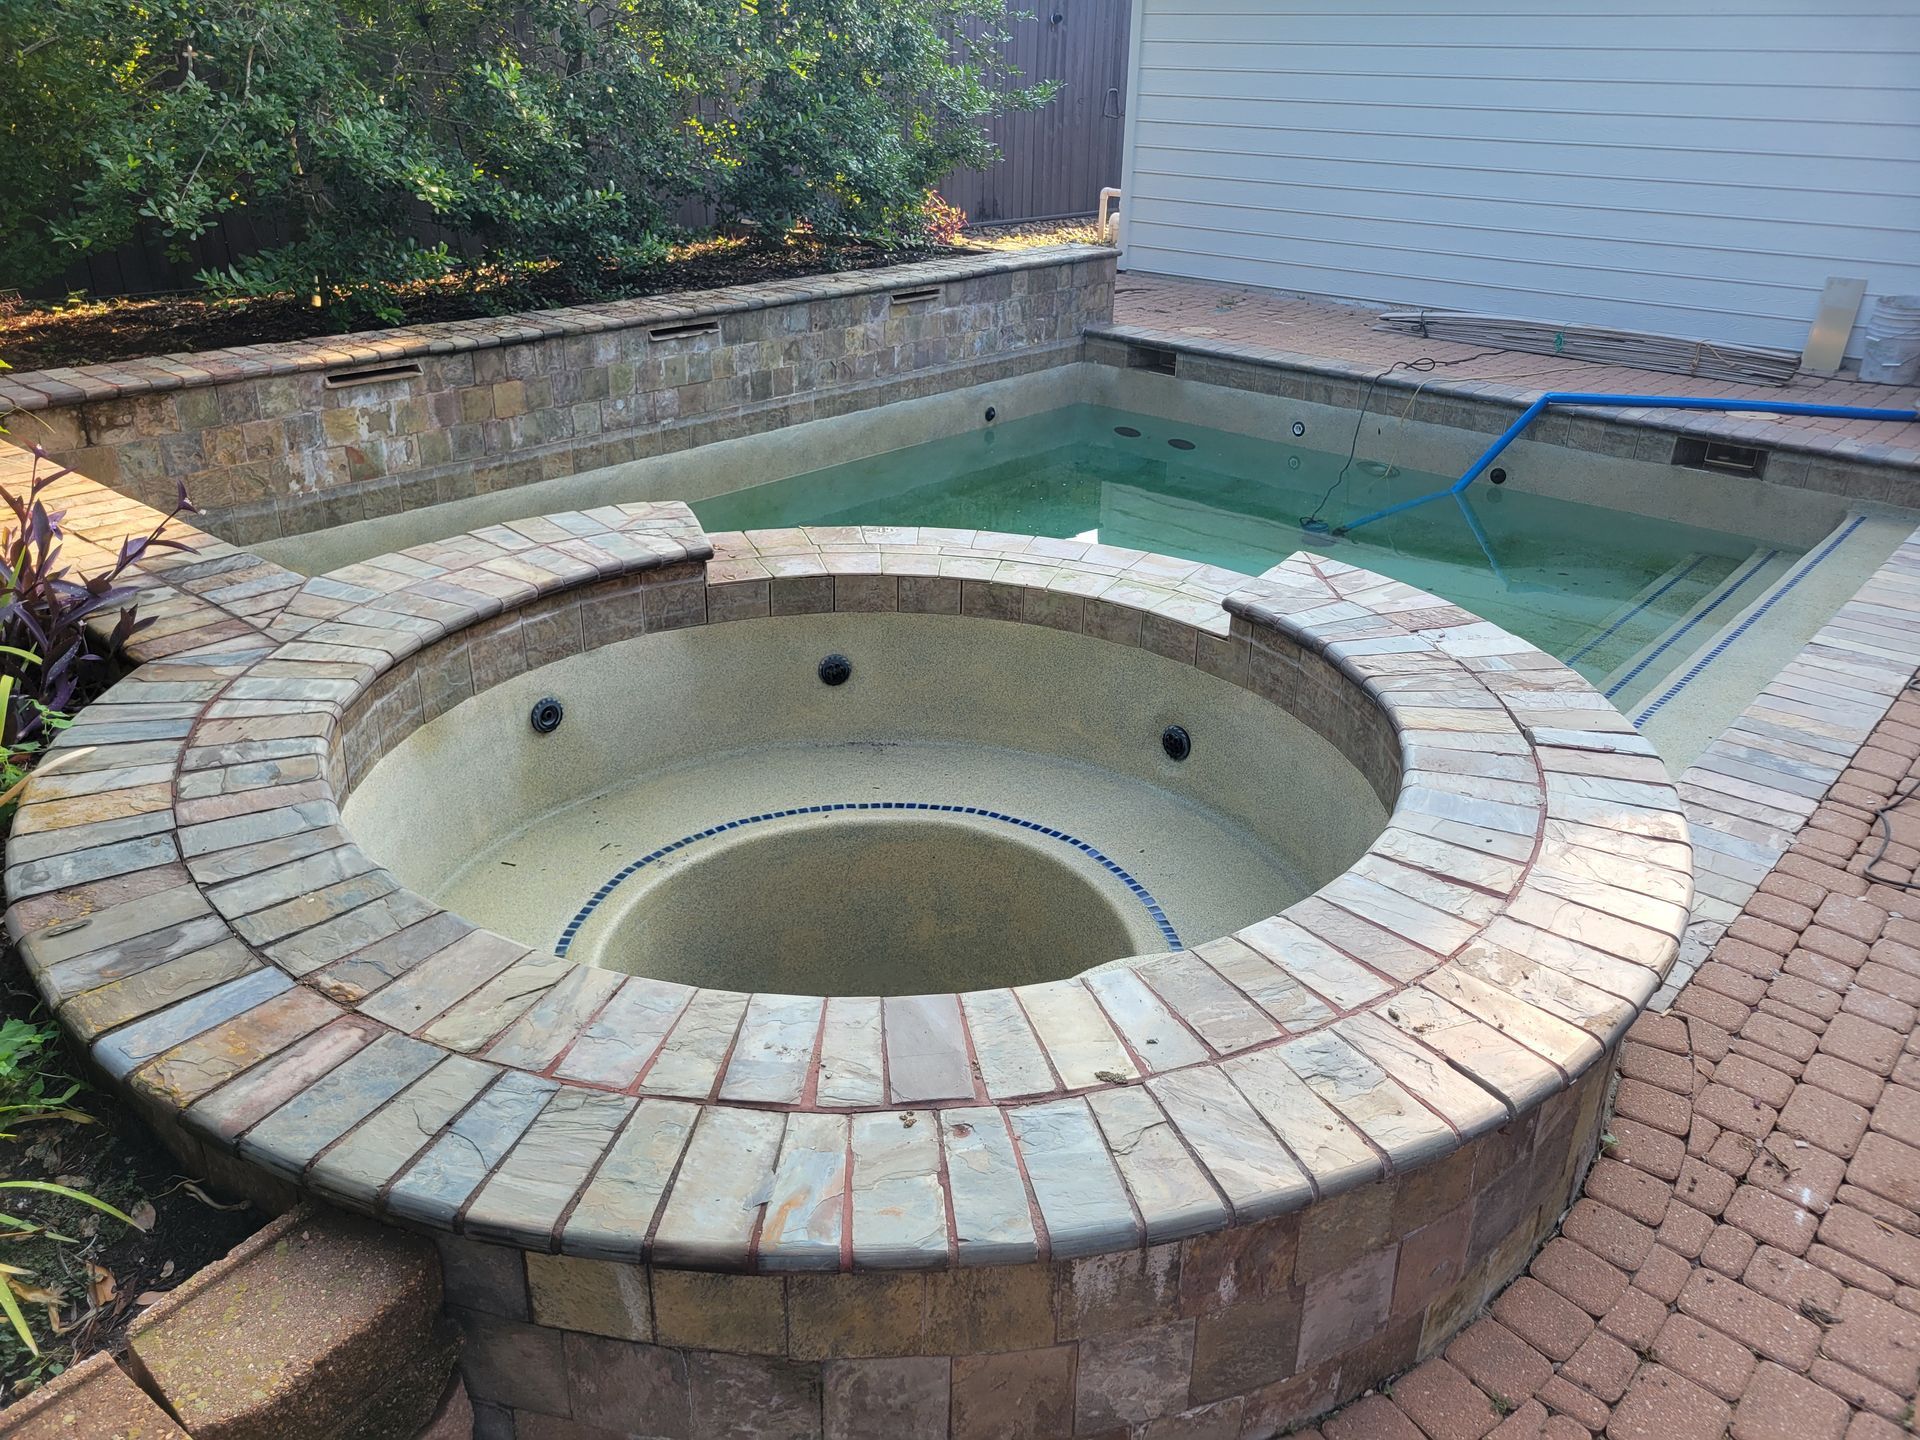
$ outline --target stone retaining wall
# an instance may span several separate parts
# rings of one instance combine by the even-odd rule
[[[214,532],[242,544],[371,518],[1028,372],[1078,357],[1084,327],[1111,318],[1114,252],[1068,245],[512,316],[87,367],[0,375],[0,417],[16,439],[127,495],[164,511],[184,483]]]

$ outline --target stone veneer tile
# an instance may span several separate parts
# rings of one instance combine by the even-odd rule
[[[1431,1048],[1372,1011],[1338,1021],[1334,1028],[1341,1037],[1450,1122],[1463,1137],[1503,1123],[1510,1117],[1506,1105],[1487,1089],[1462,1076]]]
[[[882,1053],[881,1002],[875,998],[831,997],[827,998],[815,1092],[815,1103],[822,1106],[877,1106],[885,1102],[885,1060]]]
[[[788,1347],[786,1282],[777,1276],[727,1274],[654,1268],[650,1273],[655,1339],[660,1343],[745,1354],[784,1356]]]
[[[134,1073],[133,1086],[148,1099],[186,1105],[253,1065],[339,1018],[342,1010],[313,992],[296,987],[285,991],[174,1048]]]
[[[389,1214],[448,1227],[464,1202],[474,1193],[558,1090],[556,1084],[509,1070],[489,1087],[389,1187],[384,1205]]]
[[[1428,985],[1409,987],[1383,1012],[1390,1023],[1442,1057],[1502,1101],[1511,1117],[1531,1108],[1565,1086],[1567,1077],[1555,1066],[1496,1027],[1441,996]]]
[[[1010,990],[991,990],[966,993],[960,999],[973,1041],[976,1058],[987,1094],[996,1101],[1049,1093],[1060,1085],[1023,1011]]]
[[[730,992],[702,990],[693,993],[642,1080],[642,1092],[704,1099],[711,1093],[747,1009],[749,996]]]
[[[903,1110],[861,1113],[852,1118],[851,1220],[853,1261],[864,1267],[883,1268],[918,1267],[944,1263],[949,1250],[945,1194],[940,1183],[941,1149],[935,1112]]]
[[[441,1058],[431,1046],[389,1032],[346,1059],[343,1063],[253,1127],[240,1141],[241,1156],[291,1178],[299,1177],[313,1156],[426,1072]]]
[[[450,1055],[383,1105],[317,1160],[308,1172],[313,1183],[320,1184],[370,1210],[383,1187],[500,1074],[497,1067]]]
[[[233,1076],[220,1076],[210,1082],[197,1074],[194,1078],[200,1089],[182,1093],[180,1099],[190,1104],[185,1113],[190,1128],[232,1146],[241,1132],[297,1095],[384,1032],[361,1018],[349,1015],[327,1002],[320,1001],[320,1008],[332,1017],[275,1053]],[[148,1072],[148,1082],[163,1093],[176,1093],[163,1085],[158,1066]]]
[[[690,1001],[706,1007],[710,992],[696,993],[688,987],[636,977],[627,979],[574,1040],[555,1071],[556,1077],[624,1089],[646,1068],[660,1044],[677,1026]],[[703,1098],[711,1087],[713,1075],[708,1073],[699,1089],[686,1091]],[[746,1003],[743,997],[727,997],[738,1001],[733,1021]]]
[[[1179,952],[1134,966],[1139,974],[1202,1040],[1220,1054],[1232,1053],[1276,1038],[1280,1031],[1271,1018],[1223,977],[1223,973],[1189,952]],[[1245,947],[1229,942],[1243,952]]]
[[[824,1002],[821,998],[760,994],[750,1000],[718,1091],[722,1100],[798,1103],[805,1092],[822,1021]]]
[[[449,1008],[526,953],[525,947],[483,931],[476,930],[465,933],[360,1003],[360,1011],[399,1030],[411,1032]]]
[[[369,897],[366,902],[302,931],[265,946],[265,953],[290,974],[302,977],[371,943],[387,938],[437,912],[437,906],[410,891],[390,891]]]
[[[1342,1010],[1355,1008],[1388,993],[1391,987],[1377,974],[1281,915],[1245,927],[1233,937],[1277,966],[1284,975],[1323,1001],[1322,1010],[1329,1006]],[[1289,994],[1281,1003],[1291,1005],[1296,1003]]]
[[[658,1263],[691,1268],[745,1269],[787,1120],[779,1113],[733,1108],[703,1108],[655,1230],[651,1252]]]
[[[159,932],[168,931],[212,914],[212,909],[194,886],[184,883],[152,895],[97,909],[87,916],[85,925],[56,925],[22,935],[18,941],[22,957],[37,974],[49,973],[56,967],[90,960],[96,955],[113,955],[117,950]]]
[[[108,1035],[93,1047],[92,1059],[111,1075],[120,1078],[142,1063],[273,998],[290,988],[291,980],[276,969],[260,968],[182,1001]]]
[[[1140,1073],[1090,992],[1076,980],[1069,980],[1019,987],[1014,991],[1061,1082],[1069,1089],[1080,1089],[1104,1082],[1137,1078]]]
[[[1140,1244],[1139,1223],[1096,1123],[1084,1099],[1070,1099],[1019,1108],[1008,1112],[1015,1139],[1047,1236],[1049,1252],[1054,1258],[1066,1258]]]
[[[1209,1058],[1208,1052],[1133,969],[1126,967],[1111,967],[1093,971],[1084,977],[1084,983],[1096,996],[1106,1014],[1150,1073],[1197,1063]]]
[[[357,1002],[418,966],[421,962],[474,933],[475,927],[450,911],[438,910],[393,935],[367,945],[322,971],[315,982],[331,996]],[[328,904],[348,904],[358,900],[358,895],[344,895]],[[323,891],[303,896],[302,905],[318,900]],[[302,914],[289,923],[296,924],[311,917]]]
[[[1313,1197],[1313,1183],[1256,1110],[1233,1085],[1226,1072],[1208,1067],[1196,1067],[1153,1079],[1148,1087],[1189,1147],[1193,1150],[1242,1222],[1260,1219],[1307,1204]]]
[[[257,959],[243,943],[230,937],[221,942],[146,966],[135,974],[87,990],[60,1003],[59,1012],[63,1021],[77,1036],[88,1037],[156,1011],[258,969]]]
[[[598,1168],[584,1189],[562,1231],[562,1244],[570,1253],[608,1258],[632,1258],[635,1235],[647,1235],[701,1110],[693,1104],[665,1099],[643,1099],[607,1150]]]
[[[632,1098],[565,1086],[558,1089],[469,1203],[462,1218],[462,1230],[477,1239],[535,1247],[551,1245],[566,1208],[636,1104]]]
[[[889,997],[882,1002],[889,1099],[896,1106],[930,1101],[974,1098],[975,1093],[966,1033],[958,1000],[952,995]]]
[[[1034,1259],[1038,1253],[1031,1206],[1004,1115],[995,1107],[957,1107],[938,1112],[958,1258],[960,1264],[1002,1264]]]
[[[1147,1091],[1129,1086],[1092,1092],[1087,1099],[1142,1222],[1147,1241],[1158,1244],[1217,1227],[1230,1216],[1229,1208]]]
[[[770,1184],[758,1248],[760,1265],[767,1270],[835,1270],[840,1269],[847,1211],[850,1143],[849,1121],[846,1116],[800,1112],[789,1117]]]
[[[1395,1168],[1406,1168],[1439,1155],[1456,1143],[1454,1131],[1368,1057],[1330,1029],[1289,1042],[1254,1059],[1270,1056],[1293,1072],[1318,1097],[1387,1154]],[[1235,1067],[1236,1079],[1248,1071]]]
[[[215,945],[231,934],[224,921],[204,909],[196,912],[179,903],[167,903],[170,896],[183,893],[198,901],[200,897],[190,888],[183,892],[165,892],[154,908],[171,913],[185,912],[189,917],[172,924],[163,919],[150,930],[119,940],[104,938],[99,948],[49,962],[44,957],[49,952],[32,948],[32,937],[22,945],[22,953],[47,997],[57,1006],[71,997],[128,978]]]
[[[539,998],[550,991],[578,966],[554,956],[521,950],[510,942],[504,942],[520,952],[518,958],[418,1032],[424,1038],[458,1052],[478,1051]]]
[[[616,972],[575,963],[539,991],[539,998],[486,1047],[485,1057],[500,1064],[541,1072],[553,1064],[619,987],[622,977]]]
[[[647,1274],[643,1267],[526,1251],[524,1261],[531,1317],[537,1325],[618,1339],[648,1342],[655,1338]]]
[[[1310,1029],[1334,1017],[1334,1010],[1269,958],[1238,938],[1230,936],[1201,944],[1188,952],[1189,958],[1200,961],[1287,1031]],[[1162,993],[1192,996],[1199,1006],[1196,1025],[1218,1015],[1222,1018],[1212,1022],[1208,1041],[1224,1051],[1244,1048],[1233,1042],[1252,1032],[1254,1022],[1235,1016],[1231,1007],[1217,1007],[1205,994],[1205,983],[1196,978],[1190,983],[1183,980]]]
[[[1601,1044],[1590,1031],[1548,1009],[1498,986],[1462,966],[1457,962],[1428,976],[1422,987],[1473,1015],[1521,1043],[1555,1067],[1566,1078],[1578,1073],[1599,1058]]]

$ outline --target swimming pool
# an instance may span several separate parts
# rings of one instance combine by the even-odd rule
[[[1256,574],[1302,548],[1321,551],[1445,597],[1522,636],[1575,668],[1625,710],[1785,573],[1801,549],[1480,482],[1468,494],[1472,514],[1444,503],[1390,518],[1348,539],[1321,532],[1368,511],[1440,487],[1454,478],[1395,465],[1088,404],[1077,404],[694,502],[697,517],[710,532],[803,525],[895,524],[1036,534],[1165,553]]]

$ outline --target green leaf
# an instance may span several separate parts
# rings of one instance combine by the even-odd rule
[[[53,1182],[33,1180],[0,1180],[0,1189],[23,1189],[49,1193],[90,1206],[112,1217],[133,1228],[139,1228],[131,1217],[106,1201],[85,1192]]]
[[[0,1306],[21,1341],[32,1355],[38,1359],[40,1352],[9,1282],[0,1277]]]

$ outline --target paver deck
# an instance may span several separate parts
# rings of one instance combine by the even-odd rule
[[[1611,1141],[1561,1227],[1522,1276],[1438,1356],[1304,1433],[1311,1440],[1580,1440],[1592,1433],[1628,1440],[1893,1440],[1912,1432],[1920,1359],[1920,895],[1909,888],[1920,860],[1920,800],[1890,812],[1886,854],[1873,813],[1920,783],[1920,696],[1910,690],[1898,699],[1666,1015],[1643,1016],[1624,1043]]]
[[[1383,307],[1346,305],[1259,288],[1122,271],[1116,284],[1113,331],[1134,338],[1209,342],[1246,356],[1371,374],[1426,358],[1439,362],[1438,369],[1400,373],[1399,383],[1423,383],[1429,390],[1528,403],[1542,390],[1761,399],[1880,408],[1920,408],[1920,387],[1869,384],[1850,379],[1798,377],[1786,386],[1742,385],[1614,365],[1511,352],[1469,359],[1489,348],[1427,339],[1374,328]],[[1810,417],[1680,415],[1669,412],[1650,423],[1729,436],[1746,444],[1828,449],[1838,456],[1897,465],[1920,465],[1920,423],[1866,422]]]

